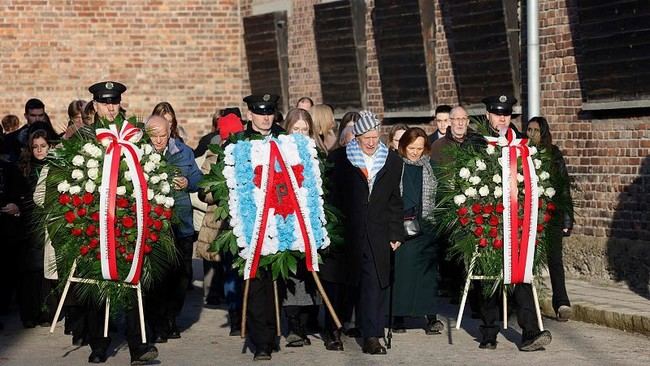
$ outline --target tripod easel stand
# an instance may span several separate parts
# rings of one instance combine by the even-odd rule
[[[456,326],[456,330],[460,329],[463,314],[469,290],[469,287],[472,280],[499,280],[499,277],[495,276],[486,276],[474,275],[473,271],[478,257],[478,246],[475,250],[469,265],[468,273],[463,291],[462,299],[457,317]],[[539,328],[543,331],[544,329],[542,320],[537,292],[534,283],[531,283],[533,297],[536,313]],[[502,284],[503,304],[503,329],[507,329],[507,292],[506,287]]]
[[[63,305],[68,293],[71,283],[74,282],[85,284],[97,284],[101,282],[101,280],[97,280],[74,277],[77,263],[75,259],[72,266],[60,300],[53,320],[49,332],[53,333],[58,319],[62,310]],[[142,294],[140,282],[137,283],[139,284],[135,285],[123,283],[119,285],[135,289],[137,294],[137,298],[141,331],[142,343],[146,343],[146,332],[145,327]],[[110,309],[110,300],[108,297],[106,301],[104,323],[104,337],[108,337],[108,328]]]

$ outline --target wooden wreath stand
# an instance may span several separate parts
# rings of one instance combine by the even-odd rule
[[[474,252],[471,260],[469,266],[460,306],[459,311],[457,316],[456,329],[460,329],[465,305],[469,290],[469,287],[472,280],[499,280],[499,276],[487,276],[475,275],[473,273],[476,261],[480,255],[477,247]],[[537,292],[534,283],[531,284],[537,319],[540,330],[544,330],[541,314]],[[502,285],[503,301],[503,329],[507,329],[507,291],[505,285]]]
[[[334,321],[338,330],[343,327],[321,283],[316,271],[311,271],[312,275],[317,286],[318,290],[324,301],[328,310]],[[242,312],[241,337],[244,338],[246,337],[247,304],[249,291],[250,279],[247,279],[245,282],[243,303]],[[273,281],[276,325],[276,335],[281,336],[280,315],[280,308],[277,287],[277,281]]]
[[[75,258],[72,266],[60,300],[53,320],[49,332],[53,333],[58,319],[62,310],[63,305],[72,282],[75,282],[85,284],[97,284],[105,280],[98,280],[75,277],[74,275],[76,268],[77,262]],[[137,294],[138,305],[140,324],[142,343],[146,343],[146,332],[145,327],[142,294],[140,282],[137,283],[139,284],[135,285],[124,283],[118,285],[135,289]],[[104,337],[108,337],[110,306],[110,298],[106,298],[106,302],[104,322]]]

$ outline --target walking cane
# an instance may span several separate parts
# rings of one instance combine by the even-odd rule
[[[393,290],[394,280],[395,252],[391,249],[390,257],[390,261],[389,290],[389,309],[388,313],[389,321],[389,327],[387,335],[386,346],[387,349],[391,349],[392,342],[392,336],[393,314]]]

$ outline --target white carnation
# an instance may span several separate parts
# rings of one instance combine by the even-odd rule
[[[174,199],[171,197],[166,197],[165,199],[164,206],[167,208],[171,208],[174,204]]]
[[[536,147],[534,146],[529,146],[529,155],[532,156],[536,154],[537,154],[538,151]]]
[[[547,180],[550,176],[550,174],[548,172],[544,171],[542,171],[539,176],[539,179],[543,181],[543,180]]]
[[[484,161],[480,159],[476,161],[477,170],[481,171],[486,170],[487,167]]]
[[[152,153],[153,152],[153,148],[149,144],[145,144],[141,147],[142,149],[144,154],[147,155]]]
[[[468,179],[471,175],[471,172],[466,168],[461,168],[459,174],[460,177],[464,179]]]
[[[118,186],[116,190],[116,193],[119,195],[125,195],[126,193],[126,187],[124,186]]]
[[[495,198],[500,198],[503,194],[502,187],[500,186],[496,186],[494,189],[494,190],[493,194]]]
[[[158,194],[154,196],[154,201],[157,202],[155,203],[160,205],[164,204],[167,197],[163,196],[165,195]]]
[[[101,140],[101,144],[105,147],[108,147],[112,141],[110,138],[105,138]]]
[[[150,188],[148,188],[147,193],[148,199],[151,200],[153,199],[155,195],[154,191]]]
[[[157,175],[155,175],[150,177],[149,182],[153,184],[158,184],[160,181],[160,177]]]
[[[160,184],[160,189],[161,193],[165,194],[169,194],[169,193],[171,189],[170,184],[167,182],[165,181]]]
[[[466,196],[471,198],[476,197],[477,193],[477,191],[474,187],[470,187],[465,190],[464,193]]]
[[[127,171],[124,172],[124,179],[127,181],[132,181],[131,174],[131,172],[127,170]]]
[[[72,186],[70,186],[69,191],[69,193],[73,194],[77,194],[81,192],[81,187],[76,185]]]
[[[461,194],[459,195],[455,195],[453,199],[455,204],[458,206],[459,206],[466,202],[466,196]]]
[[[494,145],[488,144],[487,148],[486,149],[487,154],[490,155],[494,154],[496,149]]]
[[[480,196],[485,197],[490,193],[489,189],[487,185],[483,185],[479,190],[479,192]]]
[[[66,181],[68,180],[64,180],[57,185],[57,188],[58,192],[63,193],[68,192],[70,188],[70,184]]]
[[[154,153],[149,156],[149,160],[153,162],[154,163],[160,163],[161,159],[161,155],[157,153]]]
[[[88,178],[92,180],[96,180],[98,177],[98,168],[92,168],[87,171]]]
[[[148,161],[144,166],[144,171],[148,173],[152,172],[156,167],[156,164],[151,161]]]
[[[80,180],[84,178],[84,175],[82,170],[78,169],[74,169],[71,174],[71,177],[75,180]]]
[[[168,174],[164,172],[159,175],[162,181],[163,180],[167,180],[168,178]]]
[[[538,195],[539,197],[543,196],[545,192],[545,188],[542,186],[538,186]]]
[[[552,198],[556,193],[555,189],[552,187],[550,187],[546,189],[544,193],[547,197]]]
[[[524,182],[524,176],[522,174],[518,173],[517,176],[517,181],[520,183]]]
[[[75,155],[72,160],[72,164],[75,166],[79,166],[78,167],[83,166],[85,159],[80,155]]]
[[[481,178],[477,176],[473,176],[469,178],[469,182],[473,184],[473,185],[477,185],[481,182]]]
[[[97,160],[93,159],[89,159],[86,165],[88,169],[89,168],[97,168],[99,166],[99,162]]]
[[[492,179],[493,182],[499,184],[503,181],[502,180],[501,175],[497,174],[495,174]]]
[[[92,143],[87,143],[83,145],[82,150],[87,154],[92,156],[92,153],[94,146]]]
[[[542,163],[542,161],[538,159],[534,159],[533,161],[536,169],[541,169]]]
[[[94,193],[95,189],[96,189],[96,185],[92,180],[88,180],[85,185],[85,191],[89,193]]]

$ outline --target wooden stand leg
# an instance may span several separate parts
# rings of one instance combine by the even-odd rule
[[[63,305],[68,293],[71,283],[71,278],[73,277],[76,266],[76,260],[72,266],[69,276],[66,283],[60,300],[54,317],[51,324],[49,333],[53,333],[57,322],[61,313]]]
[[[245,338],[246,336],[246,325],[247,311],[248,293],[249,295],[250,278],[245,281],[244,293],[242,311],[241,337],[241,338]]]
[[[110,305],[110,298],[108,297],[107,296],[105,310],[104,329],[104,335],[103,333],[104,338],[107,338],[108,336],[109,321]]]
[[[508,316],[507,293],[507,289],[505,285],[505,284],[502,285],[503,291],[503,329],[507,329],[508,327]]]
[[[541,315],[538,297],[536,289],[534,283],[531,283],[532,290],[534,302],[536,313],[538,324],[540,331],[543,331],[544,329]]]
[[[140,283],[136,286],[136,288],[139,314],[140,326],[141,333],[142,343],[145,344],[147,343],[145,322],[143,304],[142,293]]]
[[[316,272],[312,271],[313,278],[329,312],[333,319],[337,328],[337,329],[341,329],[342,325],[323,287]]]
[[[278,337],[281,336],[280,312],[279,300],[277,282],[276,280],[273,281],[274,299],[275,310],[276,330],[276,334]]]

